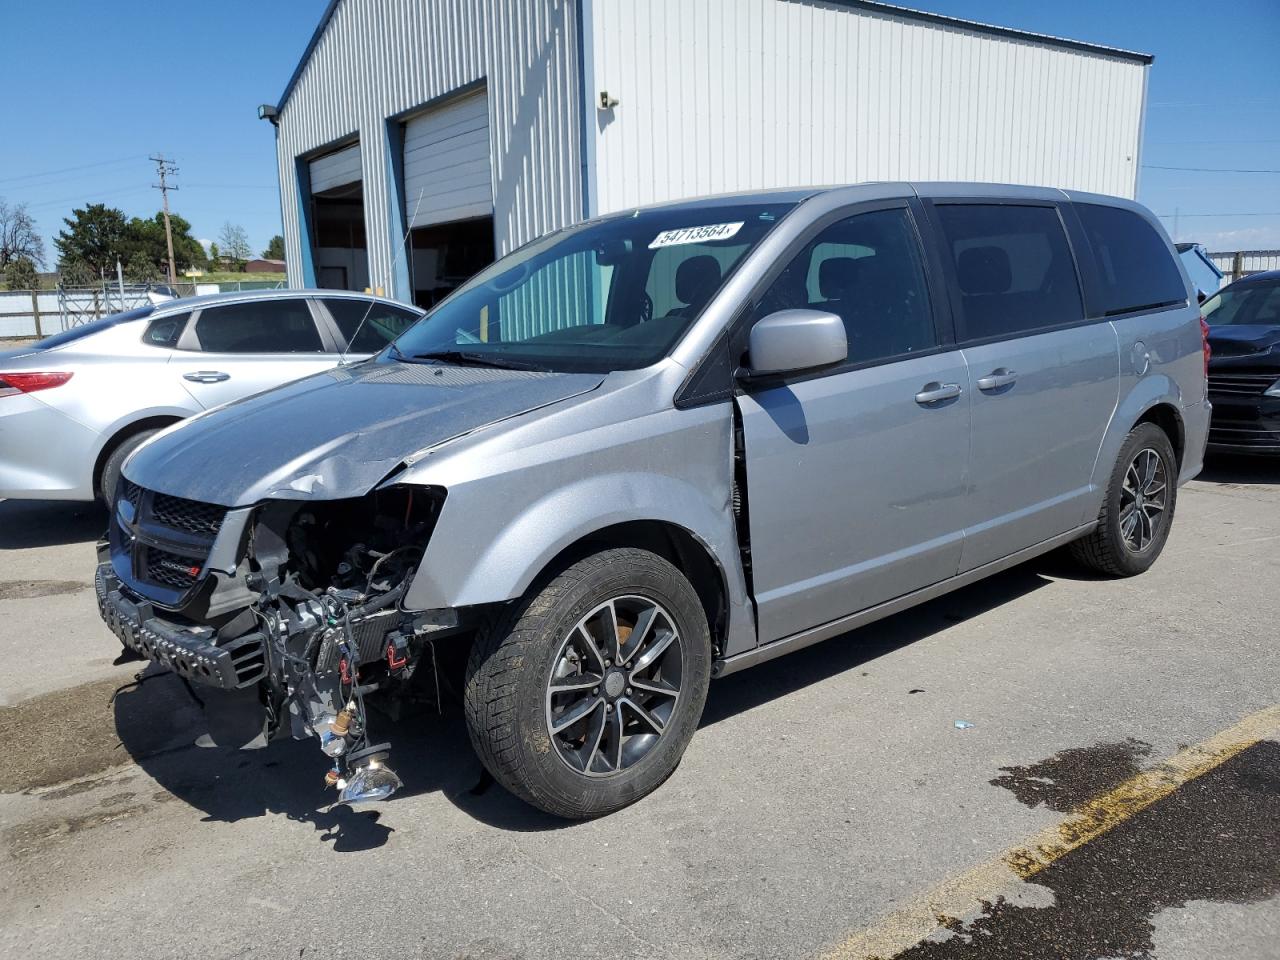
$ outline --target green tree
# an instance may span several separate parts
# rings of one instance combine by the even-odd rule
[[[261,254],[264,259],[285,260],[284,238],[280,235],[276,235],[271,238],[265,250]]]
[[[158,213],[150,219],[133,218],[128,224],[129,246],[126,262],[131,263],[143,258],[155,265],[156,279],[162,278],[167,272],[168,255],[163,213]],[[171,212],[170,219],[173,240],[175,267],[179,273],[194,267],[203,267],[207,261],[202,245],[190,234],[190,223],[180,216]]]
[[[4,277],[7,288],[11,291],[39,289],[39,281],[35,264],[30,258],[21,257],[9,261],[4,268]]]
[[[133,283],[148,283],[160,281],[165,277],[165,271],[148,256],[140,250],[135,251],[123,268],[126,281]]]
[[[77,260],[64,260],[58,264],[59,282],[63,287],[83,287],[96,284],[100,277],[90,269],[87,264]]]
[[[210,242],[208,257],[209,269],[216,271],[221,269],[221,252],[216,242]]]
[[[114,274],[116,259],[127,260],[132,249],[129,224],[121,210],[91,203],[82,208],[73,209],[73,217],[64,220],[67,229],[60,232],[55,240],[61,262],[69,269],[86,274],[96,281],[101,275]]]
[[[242,271],[247,260],[252,254],[252,248],[249,243],[247,234],[243,227],[228,221],[224,225],[219,237],[219,242],[222,253],[232,260],[234,269]]]

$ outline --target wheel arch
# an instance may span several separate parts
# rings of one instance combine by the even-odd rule
[[[1186,429],[1181,413],[1175,405],[1166,401],[1161,401],[1147,408],[1129,430],[1142,423],[1151,423],[1161,429],[1168,437],[1174,450],[1177,466],[1181,469],[1185,449]]]
[[[660,520],[633,520],[612,524],[586,534],[563,549],[548,561],[532,580],[532,588],[545,583],[580,559],[607,549],[627,547],[646,550],[670,562],[689,580],[701,602],[717,654],[723,649],[728,610],[729,584],[724,570],[707,545],[689,530],[673,522]]]
[[[721,650],[728,656],[756,645],[754,612],[747,592],[727,490],[724,504],[718,510],[707,494],[681,480],[652,474],[614,474],[580,479],[522,506],[515,516],[498,518],[491,506],[488,526],[481,518],[481,530],[474,529],[478,512],[471,503],[492,504],[492,497],[449,488],[441,515],[404,604],[411,609],[455,608],[501,603],[516,599],[587,552],[608,547],[627,546],[648,549],[670,561],[689,578],[708,613],[708,623]]]
[[[187,418],[190,414],[184,413],[180,415],[173,413],[155,413],[115,426],[105,442],[100,447],[95,457],[90,480],[92,490],[97,494],[106,461],[119,446],[131,437],[143,431],[154,429],[163,429]]]
[[[1086,518],[1094,516],[1101,505],[1107,482],[1126,437],[1140,423],[1151,422],[1165,431],[1174,447],[1179,467],[1181,467],[1186,443],[1186,429],[1181,412],[1183,396],[1177,382],[1167,376],[1150,376],[1137,382],[1127,394],[1123,395],[1103,437],[1092,474],[1093,497],[1086,511]]]

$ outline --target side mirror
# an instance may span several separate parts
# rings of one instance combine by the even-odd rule
[[[747,377],[772,375],[811,370],[843,362],[849,353],[846,332],[842,318],[832,313],[806,309],[788,309],[773,313],[761,319],[752,327],[749,338],[749,356],[746,371]]]

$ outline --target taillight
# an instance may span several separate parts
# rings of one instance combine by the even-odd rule
[[[23,373],[0,373],[0,398],[21,393],[31,393],[60,386],[70,380],[73,374],[69,372],[25,372]]]
[[[1202,314],[1200,320],[1200,324],[1202,336],[1202,348],[1203,354],[1204,374],[1207,380],[1209,374],[1209,368],[1212,352],[1209,340],[1210,328]]]

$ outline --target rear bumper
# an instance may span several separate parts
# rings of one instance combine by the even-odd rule
[[[1202,471],[1213,408],[1207,398],[1183,408],[1182,413],[1184,432],[1184,441],[1179,484],[1187,483]]]
[[[258,683],[267,673],[264,636],[256,632],[225,642],[219,642],[214,629],[206,626],[185,626],[158,617],[151,604],[128,593],[114,573],[109,562],[98,564],[95,582],[99,611],[103,620],[124,645],[147,659],[163,664],[182,676],[199,683],[229,690],[241,689]]]
[[[92,500],[93,451],[98,447],[99,435],[30,395],[19,395],[0,399],[0,498],[31,499]]]

